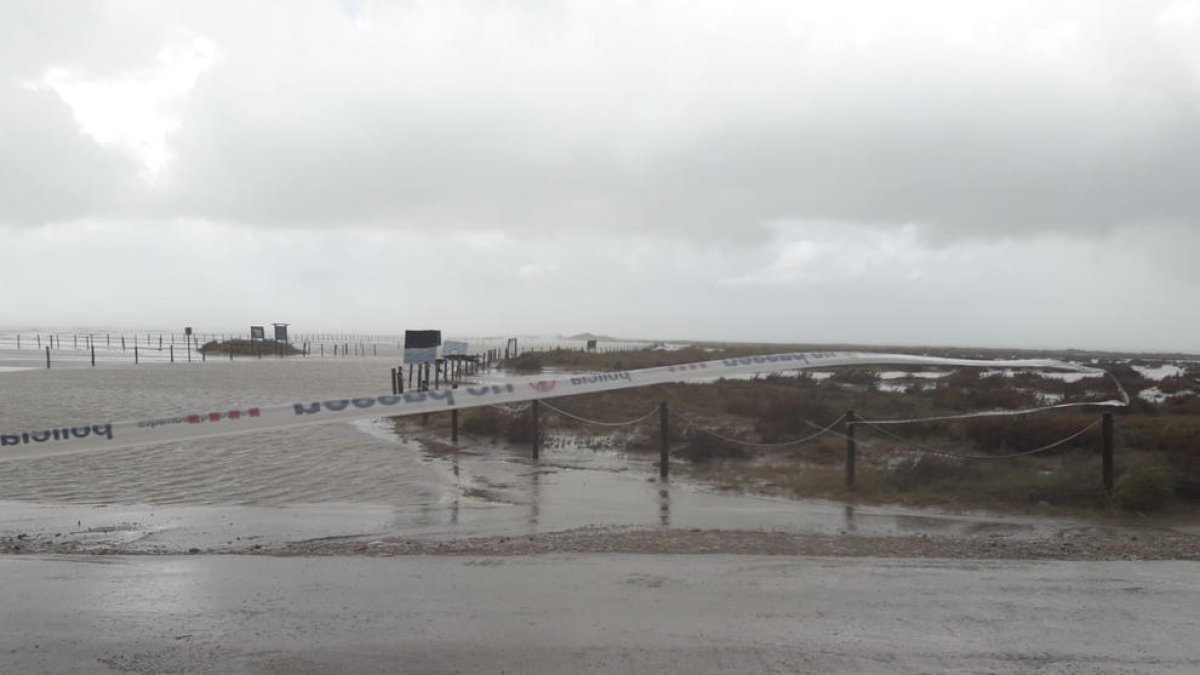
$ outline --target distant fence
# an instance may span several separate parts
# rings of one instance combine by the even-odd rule
[[[146,364],[181,363],[284,356],[273,341],[259,341],[262,347],[251,354],[205,354],[200,348],[211,342],[224,343],[235,340],[250,341],[250,333],[196,333],[140,331],[136,332],[0,332],[0,351],[14,352],[8,360],[17,360],[25,367],[53,368],[56,364],[75,365]],[[379,357],[394,358],[403,354],[403,334],[323,333],[296,333],[291,335],[288,343],[300,352],[297,356],[318,358]],[[587,340],[522,338],[510,357],[532,352],[542,352],[557,349],[587,350]],[[502,337],[467,338],[471,354],[495,360],[512,339]],[[632,341],[601,342],[600,352],[630,351],[649,347],[653,343]]]

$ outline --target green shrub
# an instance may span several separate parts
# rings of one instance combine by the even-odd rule
[[[1134,468],[1127,471],[1117,480],[1114,492],[1115,501],[1119,507],[1126,510],[1142,512],[1151,512],[1160,510],[1169,504],[1174,495],[1175,480],[1169,468],[1161,466],[1147,466]]]
[[[686,434],[683,444],[676,454],[690,461],[700,463],[721,459],[744,459],[751,456],[746,447],[717,437],[700,430],[692,430]]]
[[[483,436],[496,436],[505,428],[507,421],[507,416],[503,411],[489,407],[480,407],[466,410],[462,412],[461,428],[465,433]]]
[[[515,358],[508,360],[505,365],[511,370],[518,373],[529,374],[534,374],[542,372],[543,368],[543,361],[542,356],[538,353],[528,352]]]

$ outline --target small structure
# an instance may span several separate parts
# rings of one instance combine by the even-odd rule
[[[274,331],[274,340],[278,342],[288,343],[288,323],[273,323]]]

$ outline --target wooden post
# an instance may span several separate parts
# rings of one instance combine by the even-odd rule
[[[90,349],[91,363],[91,367],[95,367],[96,362],[95,351],[95,345],[93,344]]]
[[[398,394],[404,394],[404,367],[400,365],[397,369],[398,373],[397,381],[398,389]],[[411,372],[411,366],[410,368],[410,374]]]
[[[669,414],[668,405],[665,401],[660,403],[660,438],[661,442],[660,451],[660,461],[659,472],[661,481],[667,481],[669,476]]]
[[[458,443],[459,414],[459,410],[454,408],[451,412],[451,437],[452,443]]]
[[[73,338],[73,348],[74,350],[78,350],[78,335],[76,334],[72,336]]]
[[[125,338],[123,335],[121,338],[121,348],[123,352],[126,351],[126,343]]]
[[[1113,473],[1113,438],[1114,430],[1113,417],[1112,413],[1104,413],[1102,419],[1102,474],[1104,488],[1107,494],[1111,494],[1114,486]]]
[[[140,362],[139,359],[139,348],[135,341],[134,347],[135,365],[136,365]]]
[[[51,350],[48,345],[46,348],[46,368],[50,370],[51,364]]]
[[[192,344],[190,338],[186,339],[187,345],[187,360],[190,364],[192,360]]]
[[[855,433],[855,415],[853,411],[847,411],[845,418],[845,435],[847,440],[846,457],[846,476],[845,480],[847,489],[852,491],[855,487],[856,446]]]
[[[540,401],[534,400],[531,404],[532,450],[532,459],[535,463],[539,461],[541,438],[539,416]]]
[[[396,395],[399,393],[397,387],[397,369],[393,367],[391,370],[391,385],[392,395]]]
[[[169,346],[170,359],[170,363],[174,363],[174,346],[173,341]]]

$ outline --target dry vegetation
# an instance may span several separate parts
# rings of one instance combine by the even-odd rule
[[[1188,392],[1198,389],[1194,369],[1160,381],[1146,380],[1132,365],[1158,365],[1161,361],[1129,361],[1125,356],[1060,353],[1051,357],[1090,360],[1113,373],[1135,398],[1129,409],[1117,413],[1116,490],[1109,496],[1101,484],[1099,427],[1037,456],[991,461],[964,460],[921,452],[916,446],[959,454],[994,456],[1034,449],[1060,440],[1099,420],[1099,410],[1073,409],[1016,417],[993,417],[888,427],[901,441],[859,424],[859,461],[856,490],[850,494],[844,486],[845,439],[833,434],[803,445],[764,449],[728,442],[705,431],[756,443],[777,443],[808,436],[849,410],[866,419],[938,416],[972,411],[1032,408],[1048,400],[1105,400],[1114,396],[1111,382],[1098,377],[1069,382],[1021,372],[1010,377],[986,376],[978,369],[957,369],[946,378],[890,378],[884,391],[876,368],[841,368],[822,382],[808,376],[766,377],[754,381],[724,380],[709,384],[672,384],[552,400],[551,404],[587,418],[612,422],[639,418],[665,400],[672,411],[673,457],[684,460],[690,474],[725,488],[794,496],[811,496],[964,507],[1061,508],[1118,508],[1145,512],[1200,503],[1200,400]],[[526,354],[509,365],[523,373],[553,370],[610,371],[801,349],[805,346],[720,345],[668,351],[648,350],[604,354],[560,350]],[[526,444],[533,439],[528,416],[489,408],[464,411],[463,432]],[[548,411],[543,414],[543,434],[567,433],[608,438],[613,429],[588,425]],[[625,432],[624,442],[631,451],[657,452],[659,430],[656,416]],[[1048,354],[984,350],[920,350],[925,354],[977,358],[1045,358]],[[1179,395],[1158,405],[1137,399],[1136,392],[1151,387]]]

